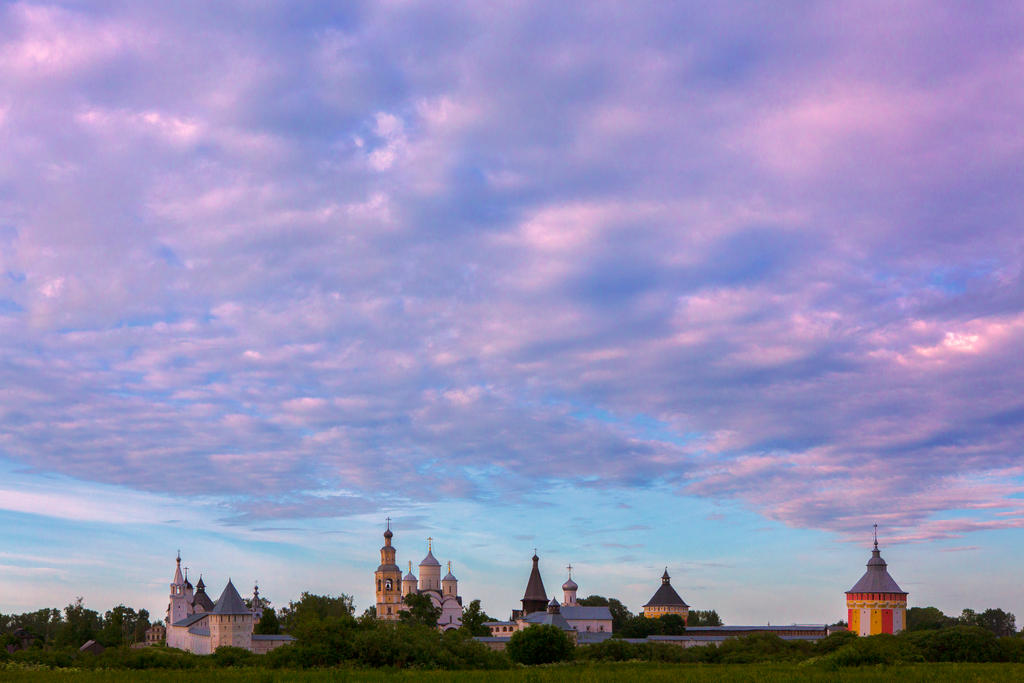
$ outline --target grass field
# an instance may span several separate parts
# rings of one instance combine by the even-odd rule
[[[829,682],[917,682],[946,681],[995,682],[1024,681],[1024,664],[927,664],[828,671],[811,666],[765,664],[757,665],[675,665],[644,663],[617,663],[594,665],[561,665],[504,671],[406,671],[337,669],[313,671],[278,671],[254,668],[234,669],[162,671],[152,670],[136,671],[114,670],[101,671],[0,669],[0,680],[15,682],[65,681],[69,683],[100,683],[125,680],[158,683],[185,681],[192,683],[278,683],[293,682],[326,683],[330,681],[424,681],[429,682],[456,681],[496,683],[507,681],[573,681],[586,682],[635,680],[650,681],[704,681],[730,683],[780,683],[793,680]]]

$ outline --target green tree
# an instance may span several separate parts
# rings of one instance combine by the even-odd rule
[[[360,625],[367,625],[375,623],[377,619],[377,611],[375,605],[370,605],[359,618],[358,621]]]
[[[262,618],[256,625],[254,629],[254,633],[264,635],[271,635],[280,634],[281,630],[279,620],[273,607],[268,606],[263,608]]]
[[[705,626],[707,627],[722,626],[722,622],[716,610],[690,610],[688,614],[687,626]]]
[[[290,602],[287,607],[282,607],[278,616],[280,627],[289,633],[293,633],[303,625],[333,617],[354,621],[354,604],[351,596],[342,593],[336,597],[328,595],[317,595],[306,592],[302,592],[298,602]]]
[[[1010,636],[1016,633],[1015,615],[1001,609],[993,608],[989,608],[977,616],[977,624],[999,636]]]
[[[101,621],[100,616],[96,611],[85,608],[82,597],[78,597],[74,603],[68,605],[64,610],[64,623],[55,640],[57,645],[77,648],[89,640],[97,637],[101,627]]]
[[[913,607],[908,609],[906,614],[908,631],[928,630],[935,630],[948,627],[957,624],[957,619],[946,615],[936,607],[930,606],[928,607]]]
[[[409,608],[399,611],[400,622],[408,624],[417,624],[432,627],[436,626],[442,610],[434,605],[428,596],[415,593],[408,593],[402,601]]]
[[[483,625],[486,621],[495,621],[483,611],[481,607],[481,603],[479,599],[475,599],[463,610],[461,630],[472,636],[491,636],[490,629]]]
[[[506,651],[509,657],[515,662],[527,665],[544,664],[567,660],[572,657],[574,647],[566,633],[556,626],[550,625],[533,625],[525,629],[514,633],[506,646]]]
[[[608,598],[598,595],[592,595],[577,601],[580,606],[607,606],[612,616],[612,631],[616,632],[623,628],[626,624],[633,616],[626,606],[620,601],[614,598]]]

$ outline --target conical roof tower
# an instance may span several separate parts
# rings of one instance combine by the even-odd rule
[[[522,601],[524,616],[534,612],[542,611],[546,611],[548,605],[548,601],[541,576],[539,570],[539,558],[535,551],[532,560],[532,567],[524,595]]]
[[[848,613],[848,629],[863,636],[882,633],[898,633],[905,629],[906,617],[907,593],[901,589],[888,572],[887,564],[880,554],[878,544],[876,523],[874,527],[874,543],[871,556],[866,565],[867,570],[857,583],[846,594]]]

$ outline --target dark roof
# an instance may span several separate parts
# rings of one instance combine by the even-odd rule
[[[285,634],[252,634],[252,640],[259,641],[294,641],[295,637]]]
[[[252,614],[251,610],[246,606],[230,579],[228,583],[211,611],[212,614],[225,615],[233,615]]]
[[[181,627],[186,627],[191,626],[198,621],[207,617],[209,615],[205,613],[198,613],[189,616],[171,625]]]
[[[666,569],[662,577],[662,584],[656,592],[644,607],[651,606],[670,606],[689,607],[682,599],[671,585],[669,576]]]
[[[524,595],[522,600],[547,602],[546,594],[538,566],[539,558],[536,554],[532,557],[532,568]]]
[[[525,621],[530,624],[545,625],[553,625],[558,627],[565,631],[575,630],[566,620],[564,616],[558,612],[544,612],[535,612],[525,617]]]
[[[210,630],[208,627],[200,626],[196,626],[189,629],[189,633],[194,635],[203,636],[210,636]]]
[[[424,559],[419,563],[419,567],[428,566],[434,566],[441,567],[440,562],[438,562],[432,553],[432,549],[428,548],[428,552]]]
[[[877,543],[867,564],[867,570],[861,578],[847,593],[893,593],[906,594],[891,577],[887,571],[887,563],[881,558]]]
[[[205,591],[205,590],[201,588],[194,594],[193,605],[196,606],[200,606],[206,612],[210,612],[214,607],[214,603]]]

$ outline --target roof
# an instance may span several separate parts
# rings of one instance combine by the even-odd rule
[[[188,632],[193,635],[204,636],[210,636],[210,629],[205,626],[196,626],[189,629]]]
[[[179,627],[187,627],[191,626],[198,621],[207,617],[209,615],[205,613],[197,613],[173,623],[172,626]]]
[[[568,620],[613,620],[608,606],[572,606],[562,605],[560,608],[561,615]]]
[[[438,562],[432,553],[432,549],[428,549],[428,552],[424,559],[420,562],[419,567],[427,566],[434,566],[441,567],[440,562]]]
[[[193,605],[202,607],[204,611],[208,612],[212,610],[215,605],[204,589],[201,589],[194,594]]]
[[[532,558],[532,568],[524,595],[522,600],[539,601],[547,602],[546,592],[543,583],[539,570],[538,562],[540,558],[535,554]]]
[[[578,586],[570,577],[562,586],[563,591],[576,590],[578,589]]]
[[[441,580],[446,581],[457,581],[456,577],[453,575],[451,571],[449,571],[447,575]]]
[[[527,616],[524,620],[531,625],[554,625],[566,631],[575,630],[566,620],[564,616],[558,612],[534,612]]]
[[[867,570],[861,578],[847,593],[893,593],[906,594],[891,577],[887,571],[887,563],[881,558],[877,543],[867,564]]]
[[[294,641],[295,637],[285,634],[252,634],[252,640],[257,641]]]
[[[577,644],[580,645],[594,644],[606,641],[612,637],[612,633],[608,631],[577,631]]]
[[[670,606],[689,607],[682,599],[671,585],[669,576],[666,570],[662,577],[662,583],[656,592],[648,602],[644,606]]]
[[[230,579],[227,585],[211,611],[212,614],[225,615],[235,615],[252,614],[251,610],[246,606]]]

